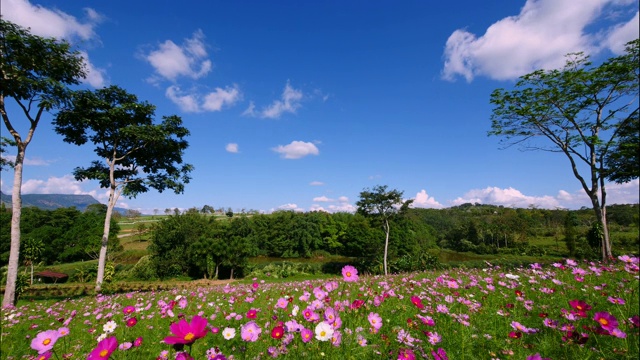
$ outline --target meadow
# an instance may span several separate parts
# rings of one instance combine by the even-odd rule
[[[608,263],[566,260],[546,265],[536,264],[518,268],[501,268],[488,262],[484,268],[472,269],[462,268],[381,276],[359,276],[355,267],[343,267],[342,277],[296,281],[275,281],[267,276],[215,286],[196,286],[156,291],[138,291],[55,300],[20,301],[17,308],[2,309],[1,353],[3,359],[262,359],[270,358],[307,359],[572,359],[638,359],[639,326],[638,257],[620,256]]]

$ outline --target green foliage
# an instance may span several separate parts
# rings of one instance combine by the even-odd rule
[[[29,289],[30,285],[30,279],[29,275],[25,274],[18,274],[17,280],[16,282],[15,299],[16,301]]]

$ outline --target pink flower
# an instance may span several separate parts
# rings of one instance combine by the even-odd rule
[[[302,339],[303,342],[306,343],[310,342],[312,340],[313,336],[313,331],[309,329],[303,328],[300,332]]]
[[[34,359],[38,360],[47,360],[51,358],[52,354],[51,352],[46,352],[42,354],[37,355],[39,356]]]
[[[132,327],[136,325],[137,323],[137,319],[136,317],[132,317],[126,320],[126,326],[128,327]]]
[[[431,345],[435,345],[441,341],[441,337],[437,332],[433,332],[428,336],[428,340]]]
[[[284,298],[280,298],[277,302],[276,307],[283,309],[287,307],[288,303],[288,301]]]
[[[134,347],[138,347],[142,345],[143,342],[143,338],[141,337],[139,337],[134,340],[133,345]]]
[[[445,350],[441,348],[438,348],[437,353],[436,351],[432,351],[432,355],[434,358],[434,360],[449,360],[449,359]]]
[[[616,318],[611,314],[607,312],[596,312],[593,319],[599,323],[602,328],[610,332],[618,327],[618,322]]]
[[[254,321],[250,321],[242,326],[241,329],[241,337],[244,341],[253,342],[257,341],[258,338],[262,330]]]
[[[621,298],[615,298],[611,296],[609,296],[608,299],[608,301],[614,304],[624,305],[625,304],[625,300]]]
[[[415,360],[416,358],[415,354],[413,353],[411,349],[400,349],[398,353],[398,360]]]
[[[123,308],[123,312],[125,315],[129,315],[135,312],[135,307],[133,306],[127,306]]]
[[[342,268],[342,272],[343,278],[345,282],[354,282],[358,281],[358,272],[356,268],[350,265],[347,265]]]
[[[368,320],[370,324],[374,330],[374,332],[376,332],[381,328],[382,324],[382,319],[379,314],[371,312],[368,316]]]
[[[184,319],[170,325],[170,329],[174,336],[165,337],[164,342],[168,344],[192,344],[196,340],[205,336],[208,332],[207,326],[208,324],[206,319],[197,315],[192,318],[190,324]]]
[[[116,337],[108,337],[99,342],[95,349],[91,352],[87,358],[87,360],[96,360],[109,359],[110,355],[115,351],[118,346],[118,343]]]
[[[549,360],[549,358],[542,358],[540,354],[539,353],[535,353],[537,354],[529,356],[525,359],[528,360]]]
[[[419,309],[424,309],[424,305],[422,303],[421,299],[417,296],[411,296],[410,301]]]
[[[60,336],[59,330],[48,330],[39,333],[31,342],[31,348],[35,350],[40,354],[43,354],[51,350]]]
[[[253,309],[251,309],[247,311],[246,316],[249,319],[255,319],[257,314],[257,310]]]

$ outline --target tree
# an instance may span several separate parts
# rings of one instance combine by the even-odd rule
[[[11,245],[3,306],[14,305],[19,259],[20,243],[21,191],[23,168],[26,150],[44,113],[59,107],[67,99],[68,91],[67,85],[79,84],[79,79],[85,76],[84,62],[78,51],[71,51],[71,47],[66,41],[59,41],[53,38],[45,38],[33,35],[27,30],[0,18],[0,112],[5,126],[13,138],[17,152],[13,164],[14,172],[12,200]],[[28,121],[28,130],[24,139],[18,130],[14,117],[10,116],[4,104],[7,98],[13,99]]]
[[[60,111],[54,120],[55,131],[63,137],[65,142],[80,146],[90,141],[96,146],[94,152],[102,161],[93,161],[89,167],[74,169],[74,175],[77,180],[93,179],[99,181],[101,188],[109,188],[109,199],[100,252],[96,285],[96,290],[100,291],[104,275],[110,221],[113,209],[120,195],[132,198],[153,188],[160,192],[170,189],[177,193],[183,193],[184,185],[190,181],[189,173],[194,169],[191,164],[183,164],[182,154],[189,145],[185,139],[189,133],[178,116],[165,116],[160,124],[154,124],[155,107],[147,102],[139,102],[137,97],[116,86],[111,86],[94,91],[83,90],[74,93],[69,104]]]
[[[569,161],[573,173],[590,199],[597,221],[602,225],[603,237],[601,250],[603,261],[612,256],[609,234],[606,218],[606,195],[605,182],[608,172],[606,158],[621,142],[621,133],[638,117],[639,39],[627,44],[626,53],[610,59],[595,68],[582,53],[569,54],[565,67],[559,70],[539,70],[521,77],[513,90],[496,89],[492,94],[490,102],[494,105],[490,135],[503,136],[507,146],[518,144],[527,150],[540,150],[563,153]],[[542,138],[547,142],[532,142],[533,138]]]
[[[357,209],[357,213],[369,216],[373,216],[381,221],[385,234],[384,256],[383,261],[384,271],[385,275],[388,275],[387,259],[390,228],[389,219],[401,209],[407,209],[413,200],[402,201],[403,192],[394,189],[389,191],[387,185],[377,185],[372,190],[364,189],[360,194],[360,200],[356,201]]]
[[[607,170],[607,180],[619,183],[624,183],[636,179],[640,176],[640,118],[637,111],[632,117],[630,122],[622,125],[619,129],[619,141],[613,147],[605,158],[605,162]]]
[[[23,245],[23,254],[25,265],[30,266],[30,284],[33,284],[33,279],[34,263],[39,260],[44,251],[44,244],[42,240],[38,238],[34,237],[27,237]]]

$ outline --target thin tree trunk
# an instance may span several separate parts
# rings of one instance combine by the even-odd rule
[[[117,200],[118,194],[116,190],[115,186],[111,186],[107,210],[105,218],[104,227],[99,255],[98,268],[95,291],[100,293],[102,284],[104,280],[104,273],[106,262],[108,240],[110,229],[110,222],[112,215],[113,209]]]
[[[385,276],[388,275],[387,259],[388,253],[389,231],[390,232],[388,220],[386,218],[385,220],[385,228],[386,234],[384,252],[384,260],[383,258],[384,266],[384,270]]]
[[[6,284],[2,306],[5,307],[15,305],[16,287],[19,263],[20,239],[21,235],[20,231],[21,211],[22,206],[21,195],[21,190],[24,154],[25,154],[26,145],[21,146],[19,143],[14,166],[14,177],[12,193],[12,203],[11,234],[10,252],[9,259]]]

